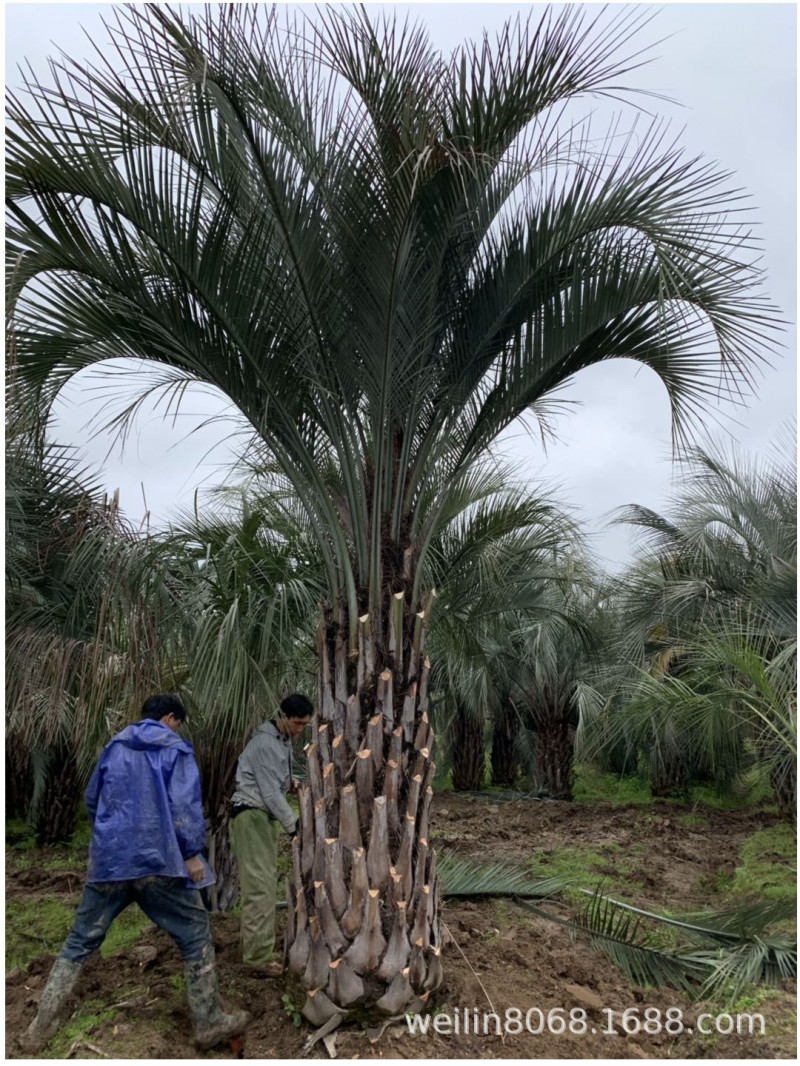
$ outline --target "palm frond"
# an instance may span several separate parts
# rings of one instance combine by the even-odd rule
[[[483,863],[442,850],[437,853],[437,870],[441,879],[443,896],[450,898],[483,897],[549,898],[562,890],[568,882],[564,878],[556,877],[536,879],[526,867],[501,862]]]
[[[761,936],[766,928],[778,922],[793,918],[795,914],[795,907],[786,901],[764,901],[741,905],[737,907],[719,911],[706,910],[677,917],[651,912],[616,900],[608,899],[616,909],[665,925],[670,925],[690,936],[706,940],[716,940],[729,943],[739,943]],[[581,889],[582,893],[593,898],[597,895],[596,891]]]
[[[703,159],[688,159],[657,122],[644,131],[640,115],[622,139],[617,118],[600,141],[589,123],[562,128],[560,110],[582,94],[618,97],[643,54],[637,36],[649,19],[630,11],[589,19],[576,8],[507,24],[496,39],[440,56],[420,25],[334,9],[282,19],[256,4],[194,12],[136,4],[114,10],[107,24],[113,47],[88,63],[57,59],[53,87],[29,76],[22,91],[9,93],[7,246],[12,265],[8,295],[18,385],[46,412],[63,383],[83,368],[124,358],[151,367],[173,413],[196,384],[226,395],[251,433],[259,438],[299,499],[320,551],[331,601],[345,595],[352,639],[362,589],[375,609],[383,574],[382,538],[413,543],[419,564],[469,492],[473,469],[510,421],[546,411],[553,394],[578,371],[606,359],[629,357],[653,369],[668,391],[677,439],[715,395],[745,389],[776,333],[777,314],[760,296],[761,277],[752,240],[738,220],[739,193],[726,174]],[[114,420],[122,433],[137,409],[136,397]]]
[[[528,904],[538,915],[588,937],[591,944],[612,961],[631,983],[642,986],[669,986],[677,988],[693,999],[704,999],[712,996],[734,1001],[744,988],[762,983],[774,984],[797,976],[797,945],[784,936],[764,937],[766,926],[791,916],[793,909],[784,904],[764,903],[718,913],[710,912],[680,918],[657,914],[625,904],[604,895],[600,884],[594,891],[582,890],[590,898],[585,907],[571,920],[549,913],[546,908]],[[698,946],[665,948],[656,943],[648,923],[667,926],[685,935]]]
[[[724,997],[733,1003],[745,989],[762,984],[774,987],[797,977],[797,943],[786,937],[775,936],[764,939],[753,939],[722,955],[711,959],[711,972],[705,981],[700,992],[700,998]]]

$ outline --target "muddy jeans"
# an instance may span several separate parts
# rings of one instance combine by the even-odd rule
[[[270,819],[266,812],[261,810],[244,810],[230,822],[231,846],[236,858],[239,872],[241,903],[241,931],[243,962],[253,965],[263,965],[273,960],[275,941],[275,919],[277,880],[277,844],[280,827],[278,822]]]
[[[186,887],[181,878],[148,877],[137,880],[86,884],[76,913],[74,926],[63,946],[59,957],[81,964],[101,945],[112,922],[129,904],[136,903],[151,921],[170,935],[178,947],[185,962],[204,958],[204,949],[211,944],[209,918],[199,890]]]

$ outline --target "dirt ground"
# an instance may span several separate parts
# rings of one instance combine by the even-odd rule
[[[393,1024],[375,1044],[364,1031],[342,1028],[336,1036],[335,1053],[338,1058],[767,1058],[796,1058],[795,990],[793,984],[755,1000],[750,1012],[764,1015],[766,1035],[701,1035],[694,1026],[698,1013],[720,1009],[691,1002],[669,988],[643,991],[631,987],[610,962],[564,928],[536,916],[510,900],[450,901],[444,905],[444,921],[451,938],[445,949],[445,981],[434,1006],[441,1015],[459,1013],[460,1034],[410,1034],[405,1024]],[[646,907],[688,911],[712,903],[711,886],[735,868],[742,842],[756,830],[776,823],[776,815],[757,811],[694,811],[671,804],[619,807],[526,801],[500,803],[448,793],[436,798],[437,845],[481,859],[535,859],[543,874],[563,848],[587,848],[608,860],[594,872],[626,885],[625,900]],[[167,936],[151,926],[124,952],[89,962],[74,1007],[99,1016],[68,1050],[77,1058],[197,1058],[180,978],[181,962]],[[256,980],[239,961],[236,916],[222,915],[212,918],[222,991],[229,1003],[246,1007],[254,1017],[244,1048],[245,1058],[301,1058],[309,1029],[294,1026],[283,980]],[[582,1008],[587,1012],[587,1033],[479,1035],[464,1032],[464,1010],[489,1012],[491,1006],[501,1017],[509,1007],[522,1011]],[[40,955],[24,969],[7,973],[6,1058],[24,1057],[14,1039],[30,1021],[54,956]],[[39,895],[77,902],[83,871],[44,871],[35,867],[7,872],[7,899]],[[619,1020],[623,1011],[648,1007],[681,1009],[687,1031],[680,1035],[625,1035]],[[329,1057],[319,1043],[305,1057]],[[231,1057],[219,1050],[205,1057]],[[564,914],[575,907],[564,902]]]

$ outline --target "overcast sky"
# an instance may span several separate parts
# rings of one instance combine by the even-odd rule
[[[720,409],[729,434],[751,452],[763,453],[795,410],[796,27],[795,4],[661,4],[642,36],[643,44],[661,40],[649,65],[627,82],[668,96],[678,103],[650,102],[647,106],[668,119],[690,154],[702,154],[736,173],[738,183],[752,195],[753,218],[763,243],[763,261],[768,277],[767,293],[786,318],[785,354],[764,376],[747,409]],[[619,360],[583,371],[562,395],[581,404],[557,420],[558,443],[548,444],[546,456],[539,440],[516,428],[507,435],[505,453],[522,462],[533,483],[544,481],[575,509],[592,536],[593,549],[607,566],[617,569],[630,555],[631,536],[624,528],[607,528],[606,515],[615,507],[634,502],[664,510],[674,484],[667,396],[652,372]],[[111,492],[119,486],[123,508],[137,522],[143,513],[142,483],[153,526],[163,526],[177,507],[190,505],[196,488],[222,482],[235,449],[231,424],[219,423],[188,433],[222,407],[212,395],[194,396],[178,420],[167,423],[157,411],[142,415],[122,454],[117,446],[108,454],[111,437],[96,434],[97,378],[85,371],[63,394],[53,432],[57,440],[77,445]],[[81,27],[96,41],[104,39],[101,17],[113,4],[42,3],[6,4],[6,81],[11,87],[20,84],[16,65],[28,60],[38,75],[45,73],[47,57],[60,48],[73,57],[89,57],[91,50]],[[526,4],[441,4],[381,5],[417,15],[428,27],[433,43],[446,52],[487,29],[491,35],[509,15],[530,10]],[[610,116],[613,104],[594,101],[585,106]]]

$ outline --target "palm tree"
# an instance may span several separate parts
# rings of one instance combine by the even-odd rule
[[[618,520],[638,527],[643,537],[643,549],[633,574],[626,575],[623,584],[629,591],[622,606],[628,615],[629,658],[643,658],[646,643],[664,658],[690,632],[748,604],[765,640],[780,643],[794,636],[796,625],[796,474],[794,433],[788,428],[784,440],[779,440],[770,456],[760,463],[734,453],[728,457],[719,449],[694,448],[686,455],[682,469],[682,487],[668,516],[635,505],[622,510]]]
[[[513,788],[517,781],[521,767],[518,739],[520,725],[518,713],[507,685],[494,688],[493,708],[491,714],[491,783],[495,786]]]
[[[793,638],[771,659],[766,656],[750,618],[746,615],[721,619],[715,627],[702,629],[682,647],[684,659],[680,672],[662,677],[643,672],[619,718],[629,723],[652,762],[654,753],[683,772],[678,782],[683,786],[704,777],[721,787],[728,786],[745,771],[753,769],[772,786],[781,814],[792,819],[796,817],[797,715],[797,641]]]
[[[622,670],[617,672],[617,686],[626,698],[613,712],[614,726],[604,739],[608,743],[630,737],[646,756],[652,786],[657,795],[705,778],[727,786],[757,758],[769,771],[782,809],[790,809],[796,787],[791,769],[796,756],[796,683],[792,679],[796,653],[796,477],[792,446],[781,445],[762,463],[699,448],[688,456],[683,486],[671,513],[665,516],[636,506],[626,509],[621,519],[638,525],[647,539],[639,561],[623,579],[618,605],[622,622],[620,640]]]
[[[555,799],[572,800],[576,736],[580,723],[586,688],[590,686],[597,672],[603,635],[602,591],[588,563],[568,558],[563,561],[548,591],[546,603],[542,605],[542,619],[524,627],[516,637],[520,667],[514,688],[514,702],[521,724],[520,740],[527,743],[529,763],[537,790]]]
[[[226,833],[236,759],[252,730],[289,689],[305,690],[312,677],[316,607],[324,592],[324,567],[304,511],[277,470],[250,457],[248,473],[238,485],[215,490],[194,515],[186,515],[163,542],[164,565],[170,565],[185,621],[185,679],[181,690],[192,701],[191,734],[202,775],[217,881],[213,904],[223,910],[235,903],[237,885]],[[577,532],[553,501],[525,492],[509,467],[494,464],[474,470],[469,493],[453,500],[446,524],[440,529],[426,558],[426,584],[438,589],[431,613],[428,645],[436,665],[431,672],[431,692],[440,702],[457,701],[468,727],[488,704],[483,647],[508,615],[535,612],[552,574],[551,554]],[[484,748],[482,729],[471,758],[483,764]],[[333,493],[341,475],[333,467],[327,471]],[[447,725],[457,731],[461,723],[457,714]],[[460,751],[454,750],[454,777]],[[471,779],[462,787],[480,787]]]
[[[172,599],[149,562],[147,546],[121,518],[117,501],[105,499],[87,473],[78,467],[69,449],[43,445],[35,433],[20,430],[12,403],[12,430],[7,441],[6,464],[6,704],[7,758],[14,760],[6,784],[18,789],[10,798],[10,809],[31,819],[42,844],[68,839],[74,831],[85,787],[99,749],[149,692],[162,686],[168,655]]]
[[[494,706],[498,649],[513,643],[513,634],[523,618],[532,621],[549,613],[548,589],[557,576],[554,558],[580,539],[577,529],[553,499],[526,492],[518,474],[509,467],[494,465],[483,468],[483,481],[473,478],[468,509],[441,529],[428,552],[426,584],[438,589],[430,618],[428,645],[432,660],[431,691],[438,703],[437,719],[446,734],[445,760],[449,763],[454,790],[480,790],[486,767],[486,728]],[[519,661],[509,664],[510,671],[519,670]]]
[[[796,821],[797,806],[797,637],[788,639],[770,658],[765,655],[760,633],[754,633],[751,617],[738,618],[728,619],[714,631],[702,636],[692,654],[692,687],[701,726],[715,712],[713,704],[722,704],[737,725],[741,723],[754,748],[758,765],[767,776],[782,815]]]
[[[215,385],[237,408],[298,495],[322,556],[327,590],[318,625],[319,701],[301,806],[289,915],[289,963],[307,990],[305,1017],[321,1023],[357,1005],[394,1015],[423,1005],[441,980],[438,881],[428,834],[433,767],[427,710],[431,668],[425,637],[435,590],[426,584],[426,558],[454,500],[469,494],[473,467],[514,419],[539,412],[551,393],[583,368],[611,358],[633,358],[657,373],[668,392],[678,437],[722,390],[746,383],[774,313],[759,297],[748,236],[726,210],[735,192],[714,165],[686,158],[657,123],[621,140],[616,118],[605,141],[587,127],[559,127],[560,109],[585,94],[618,96],[620,79],[639,62],[636,12],[591,21],[577,8],[506,26],[497,40],[439,55],[420,28],[330,8],[282,27],[277,10],[234,4],[189,16],[150,4],[116,10],[109,28],[115,46],[92,66],[61,59],[55,89],[33,81],[10,97],[7,164],[11,309],[21,375],[44,408],[78,370],[121,356],[142,360],[153,370],[148,388],[167,389],[176,401],[193,382]],[[332,463],[342,475],[335,492],[325,473]]]

